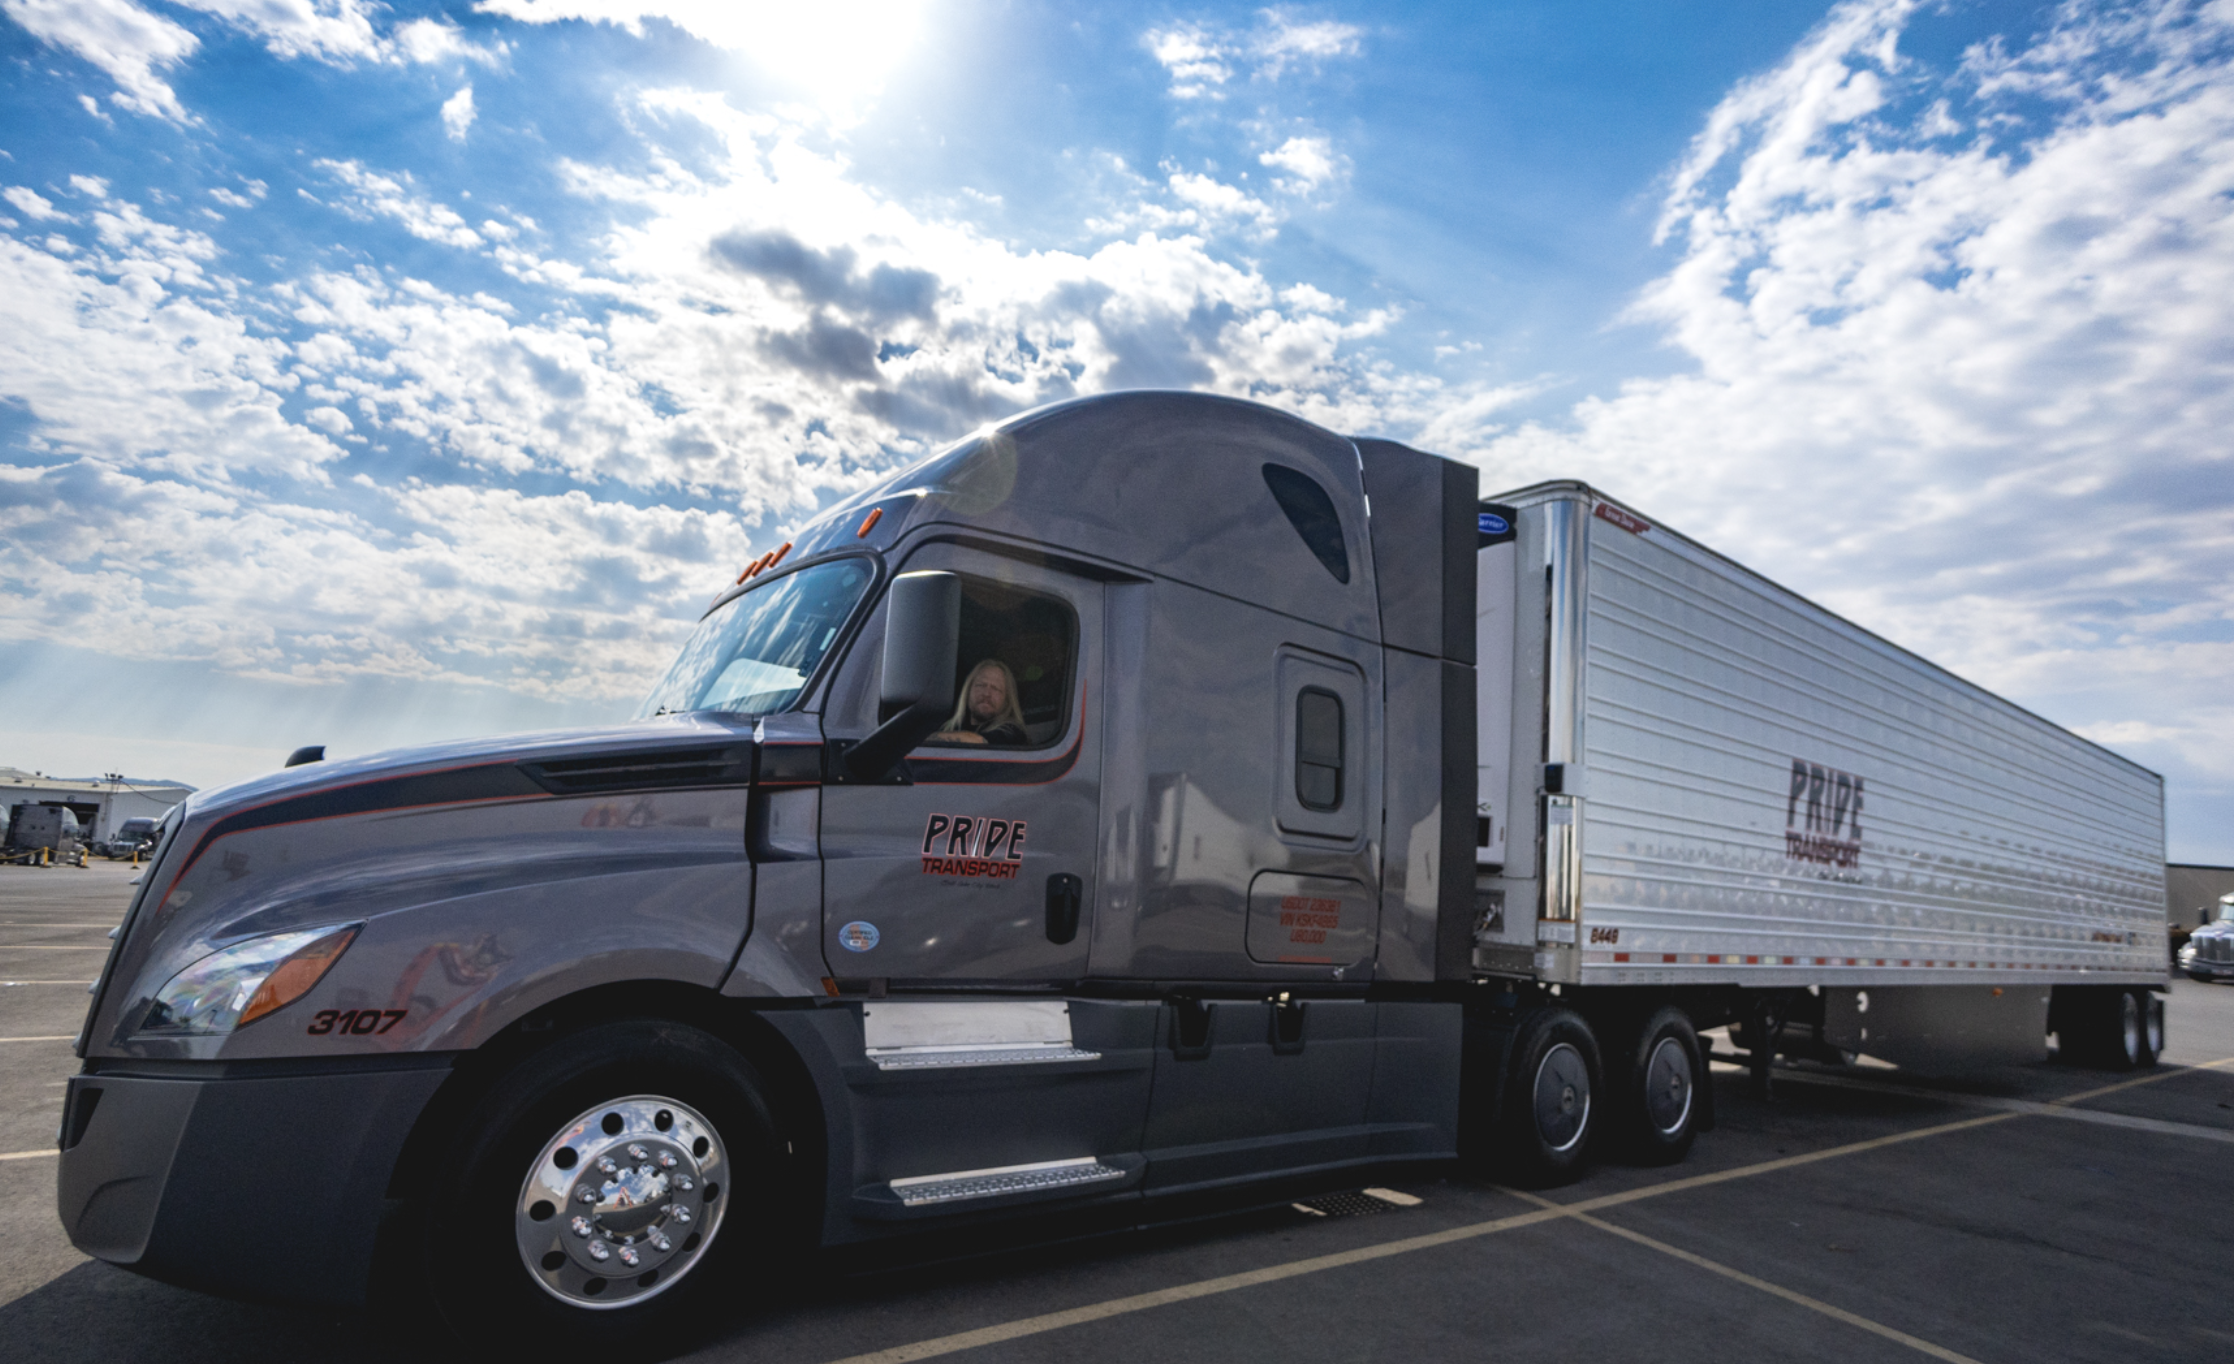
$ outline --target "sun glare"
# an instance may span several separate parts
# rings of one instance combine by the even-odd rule
[[[638,30],[647,19],[660,19],[715,46],[744,57],[784,86],[796,87],[797,97],[842,118],[879,93],[888,77],[921,39],[927,0],[629,0],[485,0],[480,9],[543,22],[568,18],[611,23]]]

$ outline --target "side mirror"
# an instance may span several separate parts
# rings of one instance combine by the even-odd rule
[[[948,571],[917,571],[896,576],[888,589],[878,728],[845,755],[845,770],[857,781],[875,781],[887,775],[910,750],[942,726],[954,707],[961,593],[960,578]]]

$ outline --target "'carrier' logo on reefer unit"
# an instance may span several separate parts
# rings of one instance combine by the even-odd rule
[[[1857,865],[1861,848],[1861,817],[1864,801],[1864,780],[1859,776],[1796,758],[1792,762],[1788,795],[1786,845],[1787,855],[1798,860],[1851,868]]]

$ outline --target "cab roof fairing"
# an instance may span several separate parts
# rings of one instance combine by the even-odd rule
[[[1254,402],[1191,392],[1135,391],[1081,398],[1026,412],[963,439],[831,508],[794,536],[793,562],[855,546],[883,550],[927,526],[950,525],[985,531],[1165,577],[1367,639],[1378,639],[1379,625],[1360,456],[1350,440],[1294,416]],[[1268,462],[1306,472],[1332,497],[1341,516],[1351,578],[1345,585],[1317,561],[1282,513],[1262,475]],[[885,510],[868,540],[857,535],[871,508]]]

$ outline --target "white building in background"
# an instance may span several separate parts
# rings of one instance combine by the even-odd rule
[[[196,788],[173,781],[132,778],[57,778],[0,765],[0,822],[19,803],[64,804],[74,811],[89,842],[105,842],[122,823],[136,817],[157,818],[184,799]]]

